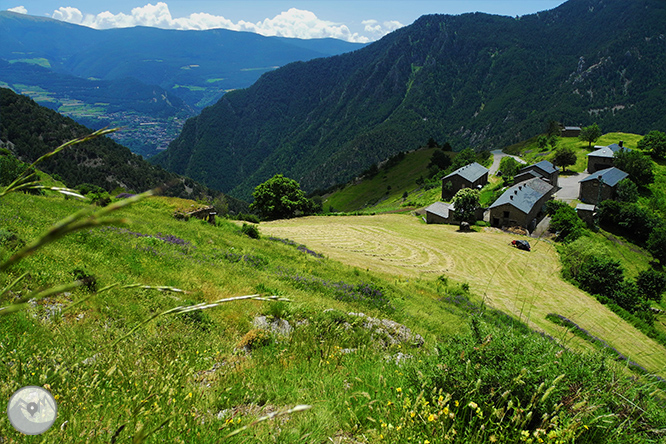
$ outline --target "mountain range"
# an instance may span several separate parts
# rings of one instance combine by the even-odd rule
[[[666,48],[664,33],[666,5],[662,0],[570,0],[555,9],[521,17],[508,17],[483,14],[429,15],[357,51],[321,59],[292,63],[261,76],[251,87],[226,93],[219,102],[187,121],[180,136],[152,161],[170,170],[192,177],[209,186],[248,199],[254,186],[278,172],[298,180],[306,191],[311,191],[347,181],[369,166],[397,153],[424,145],[430,138],[451,143],[456,151],[469,146],[481,150],[501,147],[540,134],[553,119],[566,125],[588,125],[597,122],[604,132],[623,131],[644,134],[653,129],[666,130]]]
[[[219,29],[204,31],[178,31],[144,27],[98,30],[50,19],[3,11],[0,15],[0,33],[3,42],[0,48],[0,86],[8,87],[95,129],[110,125],[127,127],[127,131],[116,135],[122,143],[138,153],[150,156],[177,136],[186,118],[193,116],[206,106],[214,103],[227,91],[250,86],[264,73],[294,61],[306,60],[338,54],[360,48],[365,45],[330,39],[303,40],[261,36],[257,34]]]

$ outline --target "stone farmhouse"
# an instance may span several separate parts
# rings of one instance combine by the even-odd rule
[[[429,206],[425,209],[426,219],[426,223],[431,224],[456,224],[457,222],[454,218],[454,208],[453,204],[442,202],[436,202]]]
[[[481,189],[488,181],[488,171],[490,170],[475,162],[464,166],[446,176],[442,180],[442,199],[447,200],[454,196],[460,189],[467,188]]]
[[[436,202],[425,208],[426,223],[431,224],[457,224],[461,222],[455,217],[455,209],[454,204],[442,202]],[[482,220],[484,216],[485,208],[478,208],[474,217],[478,220]]]
[[[514,183],[516,184],[536,177],[544,180],[556,187],[558,187],[558,179],[560,170],[548,161],[544,160],[534,164],[521,168],[518,173],[514,177]]]
[[[605,200],[615,198],[617,186],[620,181],[628,177],[627,173],[617,168],[613,167],[604,169],[597,173],[592,174],[586,178],[580,181],[579,195],[579,199],[583,202],[596,205]]]
[[[532,232],[535,229],[540,217],[543,215],[545,203],[553,197],[556,187],[540,178],[536,177],[514,185],[506,190],[489,208],[491,225],[497,227],[504,227],[519,226],[527,229]]]
[[[565,126],[561,131],[561,137],[579,137],[581,131],[581,127],[575,126]]]
[[[587,169],[590,174],[594,173],[600,170],[610,168],[614,166],[614,157],[615,153],[625,148],[623,146],[623,142],[621,141],[617,144],[612,144],[608,146],[595,146],[596,150],[588,154],[588,160]]]

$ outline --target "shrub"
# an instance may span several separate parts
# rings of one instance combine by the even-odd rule
[[[638,151],[619,150],[614,156],[614,163],[617,168],[629,174],[629,178],[638,186],[646,186],[654,182],[654,162],[647,156]]]
[[[563,201],[557,200],[550,200],[546,202],[545,206],[545,210],[546,214],[550,216],[554,215],[557,210],[563,207],[570,207],[568,206],[570,205]]]
[[[243,224],[241,228],[241,232],[249,237],[254,239],[258,239],[260,238],[260,234],[258,229],[256,225],[244,223]]]
[[[585,230],[585,224],[578,216],[575,209],[567,205],[559,207],[555,212],[552,217],[549,228],[551,231],[558,232],[558,240],[562,241],[566,243],[574,241],[583,235]]]
[[[512,157],[507,156],[502,158],[501,157],[499,168],[504,178],[511,178],[517,174],[520,169],[522,165]]]
[[[666,225],[662,224],[651,232],[647,240],[646,247],[649,252],[663,265],[666,264]]]
[[[660,302],[663,294],[666,290],[666,273],[649,268],[640,272],[636,279],[636,284],[641,297],[658,302]]]
[[[582,289],[592,294],[601,295],[613,298],[613,290],[623,282],[624,278],[624,271],[619,261],[614,260],[607,257],[593,256],[583,264],[578,274],[577,279]]]
[[[108,206],[111,202],[111,198],[107,192],[97,193],[99,192],[93,192],[88,194],[91,199],[92,204],[97,206],[104,207]]]
[[[618,183],[616,190],[617,200],[623,202],[628,202],[633,203],[637,202],[639,197],[639,193],[637,185],[628,178],[626,178]]]

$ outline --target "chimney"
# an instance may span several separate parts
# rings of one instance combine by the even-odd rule
[[[513,197],[515,196],[511,195],[510,196],[510,200],[513,200]]]
[[[623,141],[619,141],[618,145],[620,146],[618,147],[623,147]]]

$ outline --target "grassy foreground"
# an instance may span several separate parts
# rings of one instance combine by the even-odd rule
[[[171,442],[175,443],[254,442],[366,443],[401,442],[660,442],[666,420],[658,380],[648,375],[628,379],[625,365],[611,355],[572,352],[501,313],[483,307],[477,294],[489,294],[488,303],[499,306],[502,280],[486,280],[486,274],[508,274],[511,261],[529,269],[529,273],[544,272],[551,251],[545,244],[535,247],[536,264],[505,246],[505,239],[495,233],[471,233],[464,243],[456,232],[435,235],[411,219],[313,218],[262,225],[263,238],[256,240],[242,234],[238,226],[221,220],[216,227],[196,220],[178,221],[171,216],[182,201],[153,197],[118,212],[131,224],[79,231],[43,248],[0,274],[0,290],[25,274],[25,278],[2,295],[3,312],[29,293],[82,278],[85,285],[30,302],[14,312],[0,316],[0,392],[6,401],[20,386],[39,385],[49,388],[58,401],[58,420],[44,436],[26,437],[13,430],[4,414],[0,421],[0,435],[4,442]],[[10,194],[0,200],[1,241],[0,264],[22,245],[40,236],[50,225],[88,204],[56,197]],[[300,243],[298,231],[270,240],[267,233],[314,222],[313,231],[347,229],[347,243],[337,248],[309,238],[306,246],[284,240],[286,235]],[[535,324],[541,312],[527,306],[536,297],[544,300],[551,290],[525,281],[520,290],[509,290],[506,312],[518,312]],[[177,315],[159,315],[173,308],[249,294],[278,295],[292,302],[236,301]],[[460,261],[454,251],[468,244],[495,244],[501,267],[485,259]],[[270,321],[287,320],[294,330],[289,334],[260,330],[252,321],[260,314]],[[400,322],[424,338],[410,337],[400,327],[373,328],[359,313]],[[660,359],[629,355],[655,373],[664,369]],[[347,250],[367,251],[376,240],[375,250],[346,265],[334,259],[354,256]],[[129,286],[134,284],[171,287],[170,292]],[[573,341],[563,329],[553,331],[560,342]],[[273,420],[252,424],[257,418],[278,413]]]

